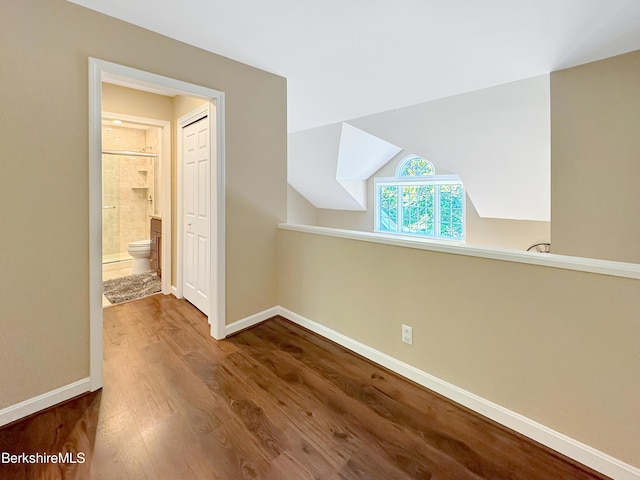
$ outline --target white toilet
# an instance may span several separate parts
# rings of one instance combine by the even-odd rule
[[[141,240],[128,243],[128,252],[134,259],[133,274],[145,273],[150,271],[150,256],[151,248],[150,246],[151,240]]]

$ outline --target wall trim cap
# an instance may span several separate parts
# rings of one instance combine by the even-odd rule
[[[376,363],[486,417],[597,471],[617,480],[640,480],[640,469],[632,466],[524,416],[447,382],[340,333],[280,306],[277,309],[279,315]]]
[[[10,406],[0,410],[0,427],[21,419],[87,392],[91,391],[91,379],[88,377],[72,383]]]
[[[493,249],[455,242],[407,237],[406,236],[338,229],[334,228],[282,223],[277,228],[284,230],[369,242],[444,253],[476,257],[543,266],[547,267],[635,279],[640,279],[640,264],[598,259],[504,249]]]

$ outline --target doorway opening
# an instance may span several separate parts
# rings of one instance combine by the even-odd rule
[[[102,214],[103,308],[159,292],[170,293],[171,280],[171,193],[170,189],[171,145],[170,121],[160,120],[105,111],[105,105],[111,107],[117,105],[116,99],[124,99],[133,111],[144,107],[135,101],[137,91],[103,84],[102,139]],[[168,234],[163,241],[162,232],[163,224]]]
[[[223,92],[151,73],[96,59],[89,58],[89,174],[90,252],[90,373],[92,391],[102,387],[102,320],[103,210],[103,148],[102,141],[103,113],[102,109],[103,85],[115,85],[141,92],[157,94],[173,98],[181,106],[175,111],[190,111],[193,107],[190,99],[211,107],[209,135],[212,152],[210,168],[200,179],[209,185],[207,204],[210,212],[207,235],[210,240],[205,247],[210,259],[208,267],[198,272],[206,277],[211,293],[210,303],[207,313],[211,335],[217,339],[225,338],[225,196],[224,103],[225,97]],[[187,227],[180,220],[185,194],[181,169],[177,167],[176,148],[165,147],[172,151],[168,162],[160,160],[160,181],[158,188],[166,192],[159,208],[162,213],[162,253],[160,259],[162,274],[163,293],[182,297],[184,261],[176,252],[183,249],[184,236],[180,230]],[[140,181],[147,175],[147,183],[136,184],[139,190],[149,189],[149,173],[137,172]],[[172,122],[171,136],[177,136],[176,122]],[[169,228],[165,223],[165,212],[172,212],[167,217]],[[146,202],[150,198],[145,194]]]

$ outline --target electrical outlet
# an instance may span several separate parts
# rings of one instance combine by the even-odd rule
[[[412,345],[412,327],[403,324],[402,327],[402,342]]]

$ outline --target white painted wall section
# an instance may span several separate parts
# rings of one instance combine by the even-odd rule
[[[289,136],[288,180],[290,185],[307,199],[317,208],[348,210],[366,210],[366,180],[402,150],[401,148],[366,132],[345,123],[340,123]]]
[[[335,124],[295,134],[290,134],[288,138],[288,183],[298,192],[302,195],[316,208],[341,209],[357,209],[361,208],[353,198],[336,180],[336,173],[341,131],[341,124]]]
[[[550,221],[550,85],[549,74],[536,77],[353,120],[348,123],[424,157],[432,162],[438,172],[443,168],[460,176],[467,192],[480,216],[486,218],[545,221]]]
[[[364,211],[366,208],[366,180],[402,150],[398,147],[375,136],[354,127],[346,123],[342,123],[342,128],[338,156],[336,179],[354,198]]]
[[[433,163],[438,173],[450,172],[459,175],[480,217],[502,219],[541,221],[550,221],[550,91],[549,74],[351,120],[343,131],[348,136],[362,131],[387,143],[424,157]],[[318,208],[358,210],[359,203],[352,197],[346,199],[344,190],[338,192],[329,177],[343,148],[339,141],[341,123],[289,135],[289,183]],[[356,167],[350,166],[352,174]]]

